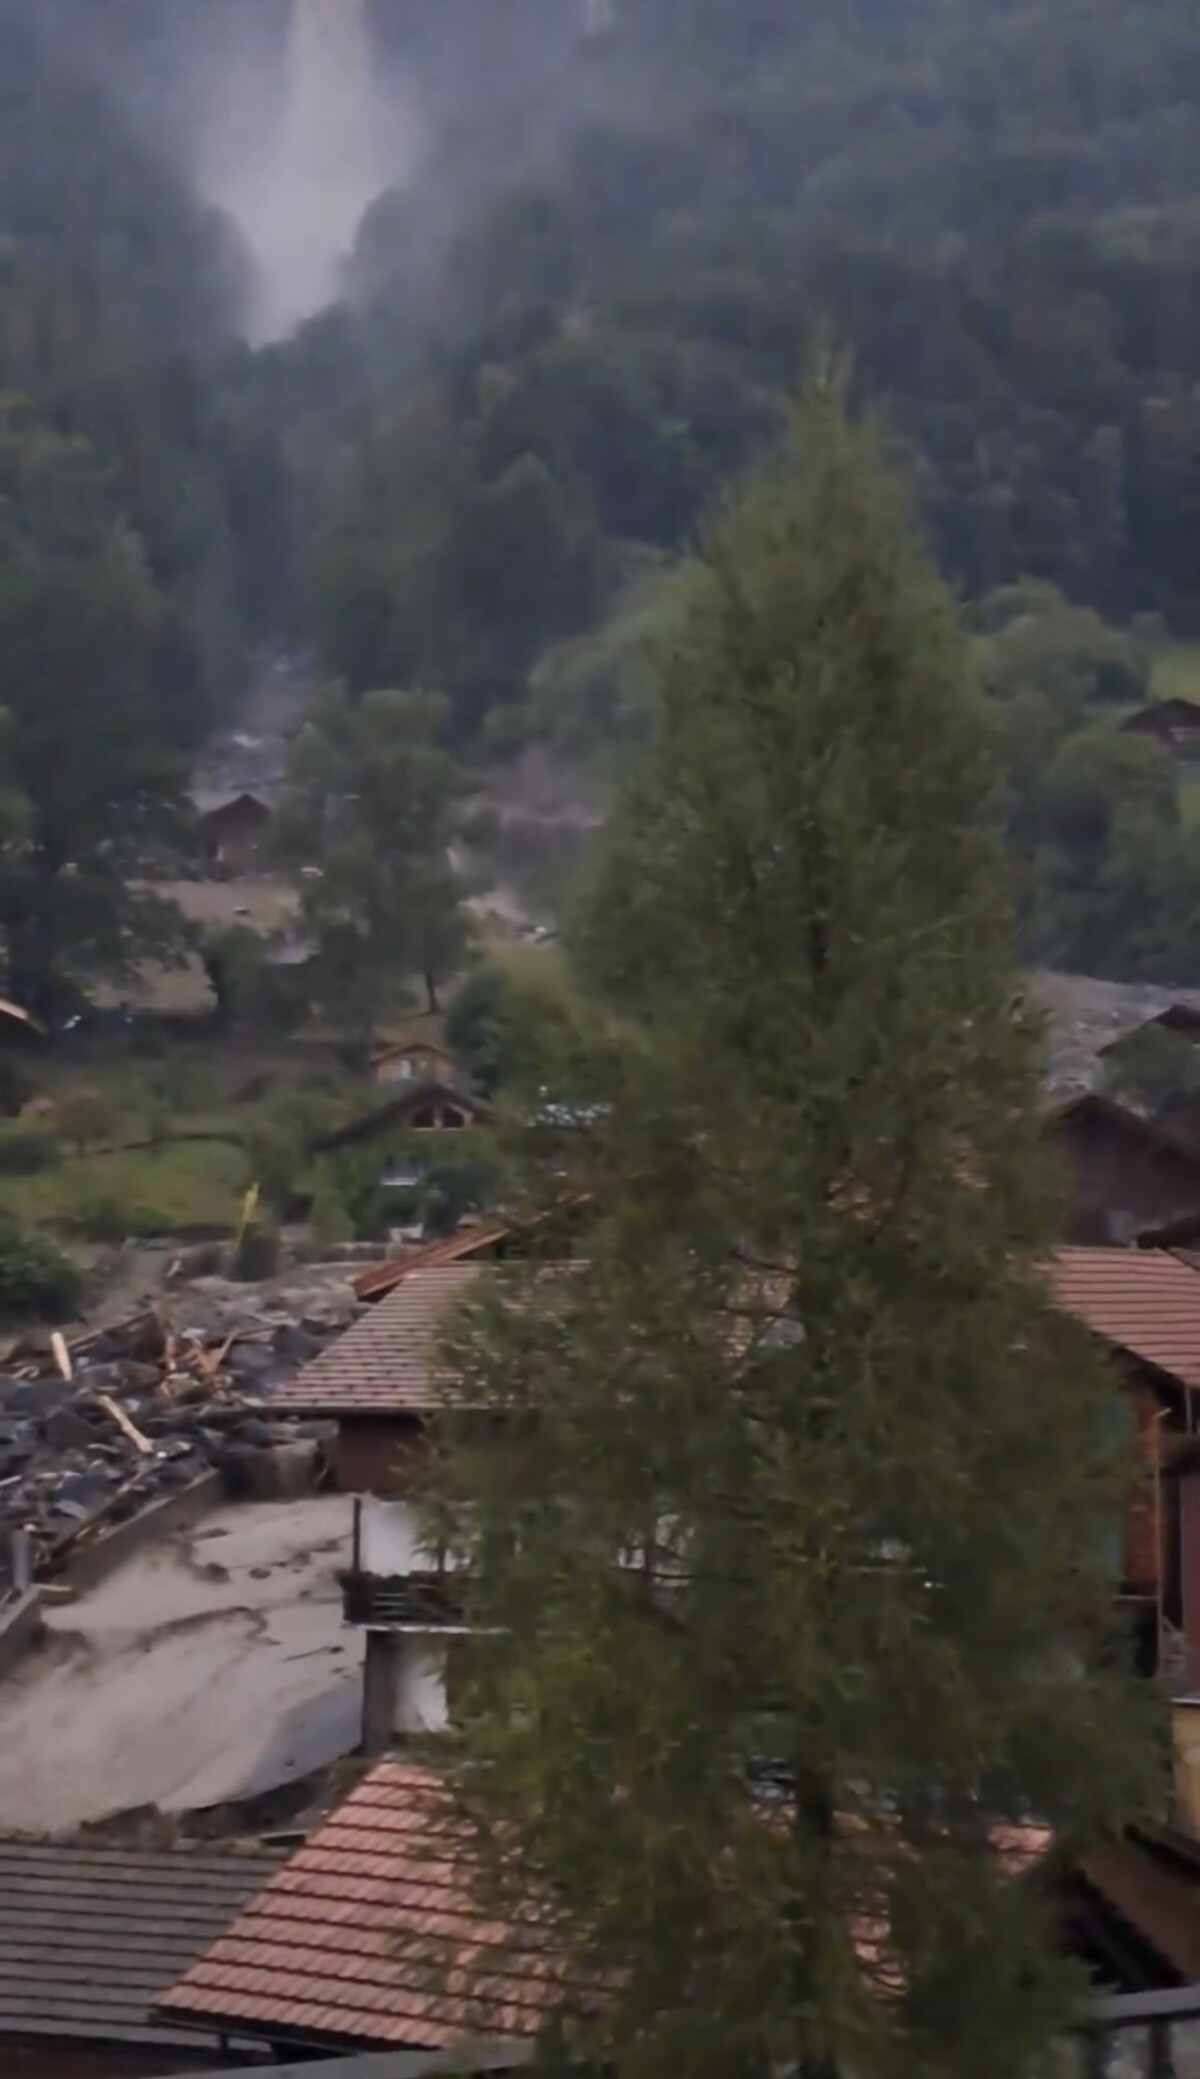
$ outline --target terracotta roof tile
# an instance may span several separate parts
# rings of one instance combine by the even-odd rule
[[[444,1385],[431,1361],[436,1335],[449,1309],[468,1292],[485,1267],[475,1263],[449,1263],[412,1270],[398,1287],[272,1396],[272,1409],[313,1413],[425,1412],[438,1404]]]
[[[1200,1387],[1200,1272],[1174,1255],[1161,1251],[1094,1248],[1065,1248],[1056,1252],[1052,1270],[1053,1292],[1059,1306],[1113,1346],[1189,1387]]]
[[[547,1936],[533,1924],[509,1928],[486,1917],[472,1895],[470,1829],[436,1772],[413,1765],[387,1760],[376,1767],[211,1947],[157,2003],[161,2015],[177,2021],[189,2016],[229,2030],[300,2035],[369,2047],[447,2048],[468,2037],[530,2036],[550,2011],[564,1973]]]

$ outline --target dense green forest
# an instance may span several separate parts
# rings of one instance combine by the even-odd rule
[[[117,930],[74,921],[76,867],[102,909],[143,820],[170,803],[188,753],[215,717],[233,712],[256,647],[302,640],[352,696],[388,687],[439,695],[457,755],[499,760],[532,738],[602,774],[647,718],[646,642],[669,635],[680,594],[680,559],[713,501],[769,448],[814,340],[850,350],[857,393],[881,409],[944,570],[960,591],[992,708],[1029,957],[1116,974],[1200,983],[1200,845],[1189,788],[1161,751],[1118,733],[1171,644],[1200,635],[1200,22],[1189,0],[859,0],[837,13],[765,0],[514,0],[376,1],[379,66],[423,116],[417,171],[367,211],[338,301],[285,340],[253,351],[240,339],[255,263],[234,223],[204,200],[192,170],[204,109],[190,92],[236,26],[234,0],[21,0],[0,21],[0,396],[4,397],[0,673],[14,833],[0,862],[0,914],[34,909],[114,961],[147,925],[124,910]],[[262,50],[281,52],[288,7],[276,0],[257,15]],[[45,743],[53,711],[72,715],[74,774]]]

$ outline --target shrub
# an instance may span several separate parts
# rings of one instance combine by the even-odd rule
[[[73,1310],[79,1298],[82,1281],[78,1267],[49,1239],[24,1227],[14,1214],[0,1209],[0,1314],[10,1318],[60,1318]]]
[[[31,1175],[56,1166],[61,1158],[61,1150],[55,1130],[48,1122],[35,1118],[0,1121],[0,1175],[19,1176]]]
[[[247,1129],[244,1139],[250,1182],[257,1184],[264,1204],[280,1219],[288,1217],[295,1199],[305,1163],[305,1123],[302,1110],[295,1098],[289,1098],[274,1107]]]
[[[60,1133],[82,1153],[89,1146],[107,1142],[113,1137],[116,1127],[115,1110],[104,1096],[93,1090],[81,1089],[66,1098],[58,1110],[58,1122]]]
[[[279,1234],[272,1228],[252,1222],[245,1228],[236,1245],[231,1270],[232,1277],[239,1282],[254,1283],[271,1277],[279,1267]]]
[[[0,1113],[9,1118],[15,1118],[26,1104],[37,1095],[37,1087],[31,1076],[10,1059],[0,1059]]]
[[[311,1225],[314,1238],[323,1245],[329,1246],[352,1240],[358,1231],[355,1221],[337,1187],[336,1179],[327,1173],[319,1181],[312,1200]]]

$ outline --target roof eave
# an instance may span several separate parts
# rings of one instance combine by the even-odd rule
[[[197,2030],[201,2035],[219,2034],[290,2046],[300,2050],[347,2052],[417,2052],[443,2048],[418,2041],[402,2042],[390,2037],[371,2037],[358,2032],[343,2033],[305,2029],[301,2026],[266,2021],[220,2010],[178,2009],[161,2005],[153,2011],[173,2029],[185,2028],[184,2012],[194,2017]]]

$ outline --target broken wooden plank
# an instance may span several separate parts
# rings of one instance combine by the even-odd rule
[[[61,1332],[56,1330],[51,1335],[51,1349],[57,1368],[62,1379],[68,1382],[73,1380],[73,1368],[71,1356],[64,1337]]]
[[[97,1403],[116,1424],[140,1455],[145,1456],[153,1455],[154,1446],[128,1415],[111,1396],[100,1392],[96,1397]]]

